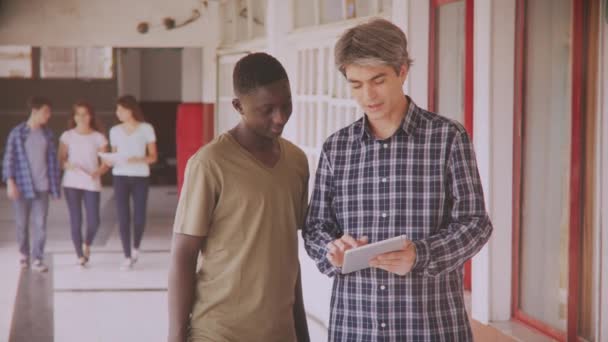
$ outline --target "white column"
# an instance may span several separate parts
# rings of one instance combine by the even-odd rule
[[[391,11],[391,21],[403,31],[408,39],[409,40],[408,28],[409,0],[405,1],[393,1]],[[409,82],[405,82],[403,89],[405,93],[409,93],[408,86]],[[408,46],[408,50],[411,55],[411,46]],[[377,9],[377,2],[375,2],[376,6]]]
[[[212,36],[204,40],[206,41],[202,51],[202,101],[205,103],[216,103],[217,99],[217,55],[216,51],[220,44],[221,31],[219,3],[215,2],[209,2],[207,11],[208,21],[208,25],[205,27],[206,31],[201,33],[201,35]]]
[[[473,125],[474,129],[473,136],[479,171],[483,188],[487,210],[492,213],[491,163],[492,155],[491,149],[492,115],[490,108],[491,102],[490,88],[491,84],[491,56],[492,38],[491,15],[492,5],[490,1],[475,2],[474,17],[474,103]],[[472,269],[472,317],[480,322],[488,324],[489,320],[490,301],[489,297],[490,285],[490,245],[492,240],[473,258]]]
[[[202,48],[184,48],[182,51],[182,67],[181,71],[182,73],[181,82],[182,92],[181,90],[182,98],[182,102],[201,102],[202,98],[202,89],[203,85],[202,78],[202,71],[203,65]]]
[[[406,88],[410,90],[408,93],[417,105],[423,108],[428,108],[428,90],[429,52],[429,6],[427,1],[413,0],[415,1],[402,1],[407,4],[409,9],[403,14],[407,16],[407,34],[409,47],[408,48],[411,57],[414,61],[413,65],[410,70],[408,79],[406,83]],[[401,1],[393,1],[393,18],[399,16],[398,12],[403,10]]]

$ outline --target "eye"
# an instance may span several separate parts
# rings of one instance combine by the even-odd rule
[[[351,83],[351,89],[360,89],[362,87],[361,83]]]
[[[374,84],[379,85],[383,83],[384,83],[385,79],[386,78],[381,77],[383,78],[379,78],[375,80],[374,79]]]

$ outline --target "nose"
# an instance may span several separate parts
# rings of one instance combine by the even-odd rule
[[[273,119],[273,124],[276,125],[284,126],[287,122],[291,114],[290,112],[280,108],[279,108],[274,112]]]
[[[364,88],[364,95],[366,100],[368,101],[376,99],[377,93],[373,85],[366,85],[362,88]]]

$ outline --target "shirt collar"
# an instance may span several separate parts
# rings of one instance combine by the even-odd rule
[[[400,126],[401,129],[396,132],[395,134],[405,133],[407,135],[413,135],[415,132],[420,119],[419,116],[419,109],[417,106],[409,96],[405,95],[408,100],[408,107],[405,115]],[[361,122],[360,136],[361,140],[374,139],[369,126],[369,122],[366,114],[365,113]]]

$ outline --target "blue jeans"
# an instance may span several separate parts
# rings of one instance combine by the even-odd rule
[[[49,192],[37,192],[35,199],[27,199],[21,198],[12,201],[15,215],[17,241],[19,246],[19,250],[21,254],[29,259],[30,253],[29,227],[31,222],[32,230],[33,244],[31,250],[31,254],[35,260],[42,260],[44,255],[44,248],[46,240],[47,221],[49,202]]]
[[[114,175],[113,179],[114,193],[117,210],[121,240],[124,254],[126,258],[131,258],[131,217],[130,200],[132,196],[134,210],[133,211],[133,227],[133,247],[139,249],[145,227],[146,219],[146,212],[149,183],[149,177],[118,176]]]
[[[100,192],[96,191],[90,191],[68,187],[64,187],[64,192],[70,216],[71,232],[72,239],[78,258],[83,257],[82,243],[83,243],[81,228],[82,226],[82,204],[84,203],[86,214],[87,227],[85,239],[85,243],[90,246],[91,245],[100,225]]]

